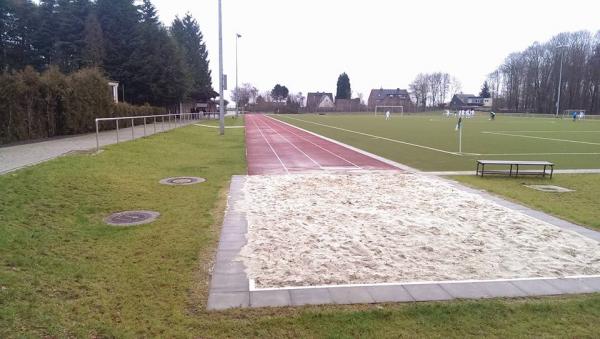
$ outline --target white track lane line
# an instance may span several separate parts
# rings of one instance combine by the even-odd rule
[[[274,153],[277,158],[287,174],[289,174],[288,168],[284,164],[279,156],[270,143],[266,138],[258,125],[254,120],[254,118],[251,119],[254,124],[263,138],[267,143],[272,152]]]
[[[305,156],[311,161],[315,164],[322,170],[324,170],[324,167],[322,166],[316,161],[309,156],[298,147],[295,145],[281,134],[274,129],[265,121],[265,123],[269,128],[270,129],[277,134],[287,142],[293,147]]]
[[[447,151],[417,144],[402,141],[365,133],[338,127],[310,121],[289,117],[283,117],[289,119],[300,121],[305,123],[309,123],[326,127],[339,130],[366,136],[384,140],[396,143],[398,143],[429,150],[443,153],[458,156],[462,156],[462,154],[455,152]]]
[[[287,127],[286,130],[296,136],[304,140],[321,149],[338,158],[350,164],[359,169],[363,168],[350,161],[337,154],[336,154],[329,150],[315,143],[304,137],[293,132],[293,128],[281,123],[280,121],[268,116],[266,117],[270,119],[277,122],[283,126]]]
[[[532,136],[505,133],[493,132],[480,132],[483,134],[491,134],[496,135],[509,136],[527,138],[545,140],[564,142],[576,143],[594,145],[600,145],[600,143],[588,142],[583,141],[579,141],[564,139],[549,138]]]

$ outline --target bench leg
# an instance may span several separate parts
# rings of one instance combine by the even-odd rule
[[[553,174],[553,165],[551,165],[551,169],[550,178],[552,178]]]
[[[509,177],[512,176],[513,164],[510,165]]]
[[[543,177],[544,179],[546,174],[546,170],[547,166],[545,165],[544,165],[543,173]]]

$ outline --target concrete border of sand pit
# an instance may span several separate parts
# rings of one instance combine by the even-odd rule
[[[506,298],[591,293],[600,292],[600,276],[576,276],[560,278],[547,277],[507,279],[451,281],[440,281],[405,283],[358,284],[321,286],[311,286],[272,288],[256,288],[254,282],[245,274],[245,267],[241,261],[236,260],[242,247],[246,245],[246,236],[248,229],[246,215],[234,208],[236,202],[242,199],[242,191],[245,181],[245,176],[233,176],[228,197],[228,208],[225,215],[211,281],[207,309],[212,310],[220,310],[239,307],[279,307],[309,305],[433,301],[460,299]],[[506,207],[516,210],[564,229],[572,230],[600,242],[600,233],[562,220],[491,195],[485,192],[466,187],[449,180],[456,188],[473,193],[494,201]]]

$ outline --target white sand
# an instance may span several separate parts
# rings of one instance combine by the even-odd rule
[[[600,274],[600,243],[571,231],[567,231],[457,189],[437,178],[414,174],[404,174],[392,171],[366,173],[302,174],[275,176],[249,176],[244,187],[244,199],[236,209],[246,212],[249,224],[248,242],[239,256],[246,266],[249,277],[255,279],[257,287],[270,287],[368,283],[561,276]]]

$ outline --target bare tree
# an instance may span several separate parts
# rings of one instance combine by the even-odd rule
[[[460,91],[460,82],[455,78],[447,73],[437,72],[429,74],[420,73],[410,85],[410,89],[414,94],[417,101],[417,106],[424,110],[427,107],[438,107],[446,101],[449,93],[453,95]]]
[[[244,83],[242,86],[234,88],[231,94],[231,97],[234,102],[237,102],[240,107],[244,107],[251,102],[255,102],[258,94],[258,89],[252,85],[248,83]]]
[[[441,72],[437,72],[428,75],[428,80],[429,92],[431,100],[430,99],[430,104],[432,107],[436,107],[438,105],[440,92],[441,92],[441,86],[442,74]]]
[[[452,76],[449,81],[449,92],[451,97],[452,97],[457,94],[462,92],[462,85],[461,83],[456,77]]]
[[[448,98],[447,99],[450,84],[451,80],[451,76],[447,73],[442,73],[441,75],[440,88],[440,98],[442,103],[445,103]]]
[[[516,111],[527,111],[543,113],[555,113],[556,105],[559,90],[561,97],[559,110],[567,108],[586,109],[591,113],[598,113],[600,109],[599,101],[600,63],[600,31],[594,35],[586,31],[569,33],[560,33],[545,43],[535,43],[523,51],[510,54],[498,68],[488,76],[494,101],[501,102],[503,108]],[[561,62],[563,67],[561,76]]]
[[[417,100],[416,106],[425,109],[427,106],[427,100],[429,92],[429,80],[427,74],[419,73],[413,82],[409,86],[410,90],[414,93]]]

